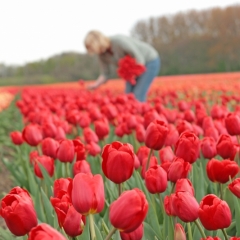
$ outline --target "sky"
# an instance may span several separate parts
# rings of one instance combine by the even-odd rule
[[[208,9],[214,7],[224,7],[236,4],[240,4],[239,0],[197,0],[169,0],[165,1],[157,0],[84,0],[0,0],[0,62],[9,65],[22,65],[26,63],[41,60],[63,52],[67,52],[72,51],[82,53],[86,53],[83,42],[86,35],[89,31],[94,29],[102,32],[106,35],[122,34],[129,35],[131,30],[139,20],[147,19],[180,12],[185,12],[193,9],[198,10]]]

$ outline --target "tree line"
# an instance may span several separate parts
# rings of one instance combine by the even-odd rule
[[[155,47],[159,53],[161,58],[161,68],[160,75],[169,75],[198,73],[221,72],[240,71],[240,5],[235,5],[224,8],[215,8],[199,11],[193,10],[172,15],[166,15],[147,19],[136,22],[131,31],[131,36],[149,43]],[[0,85],[17,84],[25,84],[48,83],[56,81],[72,81],[80,79],[95,79],[99,73],[98,61],[96,57],[74,52],[60,54],[52,57],[46,60],[38,61],[29,63],[23,66],[6,66],[0,63]]]

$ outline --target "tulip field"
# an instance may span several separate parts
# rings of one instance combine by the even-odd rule
[[[97,90],[87,90],[88,82],[82,81],[49,85],[0,88],[0,163],[7,171],[1,179],[1,183],[11,181],[11,189],[7,187],[1,191],[0,214],[0,240],[71,240],[208,240],[240,240],[240,118],[240,72],[231,73],[172,76],[164,76],[156,78],[148,94],[148,101],[143,103],[137,101],[133,94],[124,94],[124,80],[111,80]]]

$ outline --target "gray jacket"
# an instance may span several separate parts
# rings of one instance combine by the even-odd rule
[[[149,61],[153,60],[159,57],[158,52],[150,45],[146,43],[136,39],[127,36],[121,35],[117,35],[110,37],[111,47],[111,52],[108,51],[104,53],[99,55],[99,61],[101,73],[101,75],[104,75],[106,79],[109,79],[110,77],[111,70],[110,65],[114,65],[116,66],[118,65],[118,61],[126,55],[129,55],[135,58],[137,62],[144,65]]]

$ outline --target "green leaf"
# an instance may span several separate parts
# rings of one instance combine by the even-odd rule
[[[78,235],[78,240],[91,240],[90,237],[89,224],[89,220],[90,219],[86,218],[86,224],[82,233],[79,237]]]
[[[233,195],[234,205],[235,220],[238,221],[239,221],[240,217],[240,207],[238,198]],[[236,236],[240,236],[240,224],[237,223],[236,226]]]
[[[42,202],[44,207],[44,208],[46,216],[46,217],[48,224],[50,224],[53,228],[54,226],[54,213],[53,215],[54,210],[52,205],[50,201],[42,188],[41,189]]]

